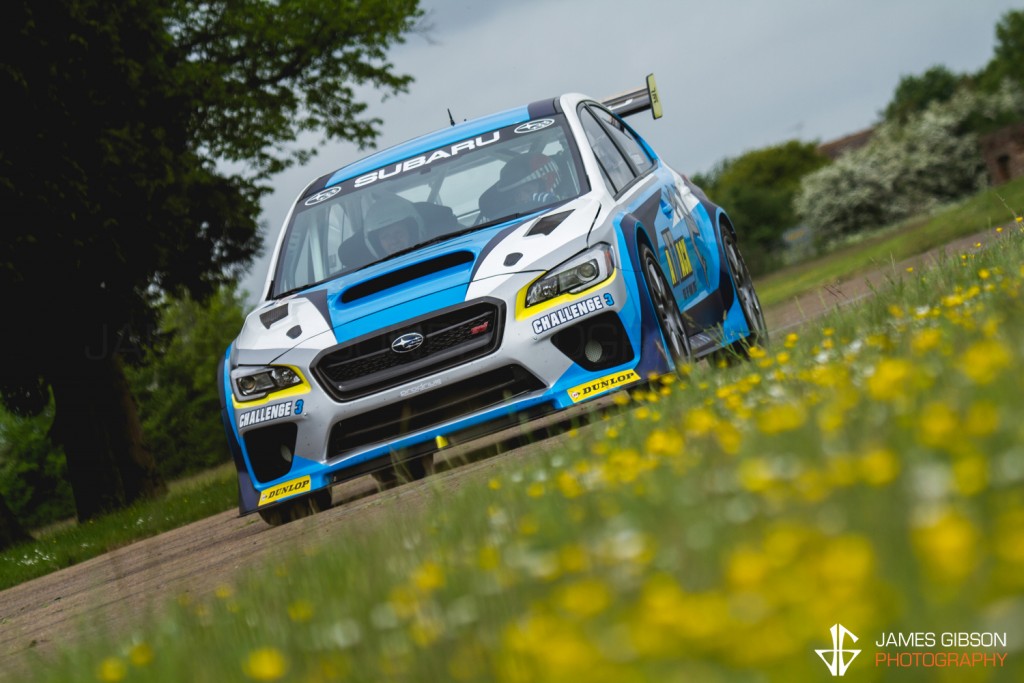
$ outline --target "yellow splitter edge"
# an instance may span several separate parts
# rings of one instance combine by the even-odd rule
[[[258,506],[262,506],[267,504],[276,502],[300,494],[306,493],[310,490],[311,482],[310,476],[305,476],[300,478],[288,481],[275,487],[264,490],[259,499]]]

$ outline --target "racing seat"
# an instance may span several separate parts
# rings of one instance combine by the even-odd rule
[[[423,222],[425,237],[430,238],[436,237],[462,227],[458,221],[452,209],[446,206],[429,202],[414,202],[414,207],[421,217]]]
[[[478,201],[479,213],[479,222],[497,219],[515,213],[516,207],[509,201],[510,197],[505,193],[500,192],[498,183],[496,183],[482,193]]]

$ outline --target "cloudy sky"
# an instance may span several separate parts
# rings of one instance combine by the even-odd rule
[[[396,71],[414,76],[409,92],[383,101],[375,91],[363,91],[373,114],[383,120],[380,149],[446,126],[448,107],[460,121],[566,92],[580,92],[598,99],[642,86],[647,73],[655,73],[665,116],[656,122],[643,113],[629,121],[675,169],[688,174],[709,170],[718,160],[791,139],[827,141],[871,126],[889,100],[899,79],[941,64],[956,72],[975,72],[992,57],[997,20],[1008,10],[1024,8],[1019,0],[617,0],[421,0],[430,29],[425,35],[413,35],[390,53]],[[267,252],[272,249],[290,204],[310,180],[366,155],[350,144],[330,143],[307,166],[281,174],[262,209]],[[262,292],[268,260],[259,258],[242,284],[253,304]]]

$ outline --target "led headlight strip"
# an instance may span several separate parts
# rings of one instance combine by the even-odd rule
[[[614,273],[614,261],[611,246],[603,243],[594,246],[557,266],[528,287],[525,298],[526,308],[548,301],[564,294],[578,293],[606,280]]]

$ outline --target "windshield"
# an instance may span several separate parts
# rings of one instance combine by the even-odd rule
[[[427,244],[533,212],[579,196],[585,184],[577,151],[573,147],[562,115],[497,129],[414,156],[331,186],[301,200],[294,211],[279,258],[271,297],[279,296],[367,266]]]

